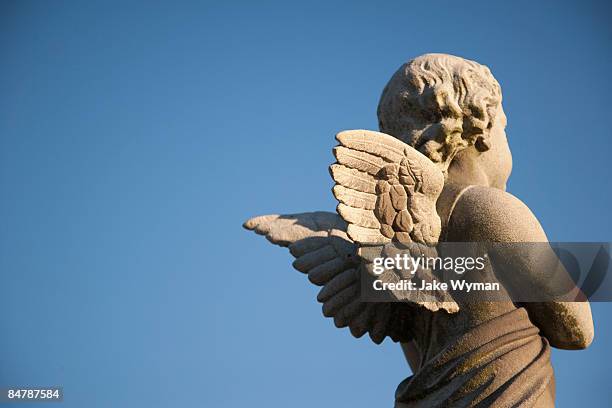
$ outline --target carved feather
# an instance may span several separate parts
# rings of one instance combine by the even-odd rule
[[[347,205],[351,207],[372,210],[374,209],[376,202],[376,195],[347,188],[338,184],[333,187],[333,193],[336,198],[342,203]]]

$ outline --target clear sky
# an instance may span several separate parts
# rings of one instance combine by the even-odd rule
[[[610,175],[612,68],[610,8],[605,2],[574,1],[366,2],[349,1],[249,2],[55,2],[3,1],[0,6],[0,328],[0,385],[64,385],[66,407],[232,407],[391,406],[396,385],[410,374],[398,345],[387,341],[378,347],[366,339],[356,340],[323,317],[315,298],[318,289],[291,268],[289,253],[242,229],[240,224],[251,215],[335,209],[328,170],[336,131],[352,128],[377,129],[375,112],[379,94],[392,73],[407,59],[428,52],[445,52],[473,59],[489,66],[502,86],[515,167],[508,189],[532,207],[552,241],[610,241],[612,236]],[[604,407],[612,397],[609,375],[612,358],[612,305],[594,303],[595,343],[585,352],[554,351],[559,407]]]

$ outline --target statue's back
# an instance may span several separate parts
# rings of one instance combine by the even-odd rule
[[[554,406],[554,379],[550,356],[550,347],[547,340],[539,334],[539,330],[530,320],[526,310],[515,305],[511,300],[477,301],[466,294],[462,297],[454,297],[459,305],[459,313],[432,312],[422,307],[411,307],[412,330],[414,338],[412,345],[407,345],[406,350],[416,350],[416,355],[410,355],[415,373],[400,384],[396,392],[396,407],[475,406]],[[455,209],[462,196],[469,187],[449,187],[437,205],[444,221],[441,241],[460,242],[466,239],[465,231],[454,230],[453,219]],[[486,275],[494,276],[495,264],[485,263]]]

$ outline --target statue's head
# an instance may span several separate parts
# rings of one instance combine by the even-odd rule
[[[448,180],[471,184],[484,184],[504,189],[512,167],[512,160],[505,134],[506,117],[503,111],[501,88],[486,66],[459,57],[443,54],[426,54],[403,64],[392,77],[383,91],[378,107],[379,126],[381,131],[397,138],[414,147],[440,166]]]

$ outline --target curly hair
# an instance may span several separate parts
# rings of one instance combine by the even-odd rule
[[[500,86],[486,66],[455,56],[444,54],[425,54],[410,61],[400,67],[392,77],[382,92],[377,111],[380,131],[403,141],[419,150],[445,171],[457,152],[477,143],[478,139],[485,140],[498,114],[505,124],[505,117],[501,106],[502,96]]]

